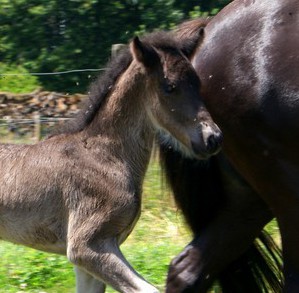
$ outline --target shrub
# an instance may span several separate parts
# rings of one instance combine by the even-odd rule
[[[21,93],[26,93],[31,92],[40,86],[37,77],[30,74],[24,67],[15,64],[9,65],[4,63],[0,63],[0,91],[4,92]]]

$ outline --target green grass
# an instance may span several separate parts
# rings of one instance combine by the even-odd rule
[[[186,244],[191,239],[190,234],[186,228],[180,214],[177,210],[166,190],[162,188],[160,173],[158,164],[152,163],[149,169],[144,186],[143,206],[141,217],[132,233],[121,248],[126,257],[136,270],[147,280],[153,284],[161,291],[163,291],[169,262]],[[65,257],[46,253],[20,246],[4,242],[0,242],[0,293],[14,293],[18,292],[39,293],[43,292],[50,293],[69,293],[74,292],[75,284],[74,275],[72,266]],[[107,292],[116,292],[112,289],[108,288]]]
[[[49,254],[4,242],[2,242],[0,246],[0,253],[1,257],[0,262],[0,292],[57,292],[70,292],[74,287],[74,279],[72,266],[68,262],[65,257],[52,254]]]

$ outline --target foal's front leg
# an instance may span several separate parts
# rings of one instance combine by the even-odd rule
[[[101,281],[97,279],[96,279],[88,273],[86,272],[82,269],[76,266],[75,265],[76,281],[76,293],[104,293],[106,285]]]
[[[83,231],[79,229],[71,232],[71,236],[68,242],[67,255],[70,261],[82,270],[86,272],[98,280],[110,285],[117,291],[125,293],[158,293],[157,289],[145,281],[130,265],[120,251],[117,238],[113,237],[102,239],[99,237],[93,237],[92,239],[88,237],[88,231]]]

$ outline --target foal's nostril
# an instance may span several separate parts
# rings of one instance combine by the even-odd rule
[[[217,132],[217,133],[210,134],[208,138],[207,137],[207,141],[206,145],[208,152],[212,154],[217,153],[220,149],[221,144],[223,139],[222,133],[221,132]]]
[[[206,158],[216,154],[220,149],[223,138],[222,137],[222,133],[221,131],[216,124],[204,122],[201,122],[200,125],[201,125],[201,129],[200,136],[194,136],[192,140],[191,138],[191,142],[192,148],[194,153],[201,157]]]

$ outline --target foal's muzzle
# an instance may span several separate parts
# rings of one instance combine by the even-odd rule
[[[202,121],[201,126],[201,139],[198,141],[191,141],[192,148],[194,153],[200,157],[205,158],[207,158],[218,153],[220,151],[222,142],[223,140],[223,136],[221,131],[218,126],[214,123],[210,124]]]

